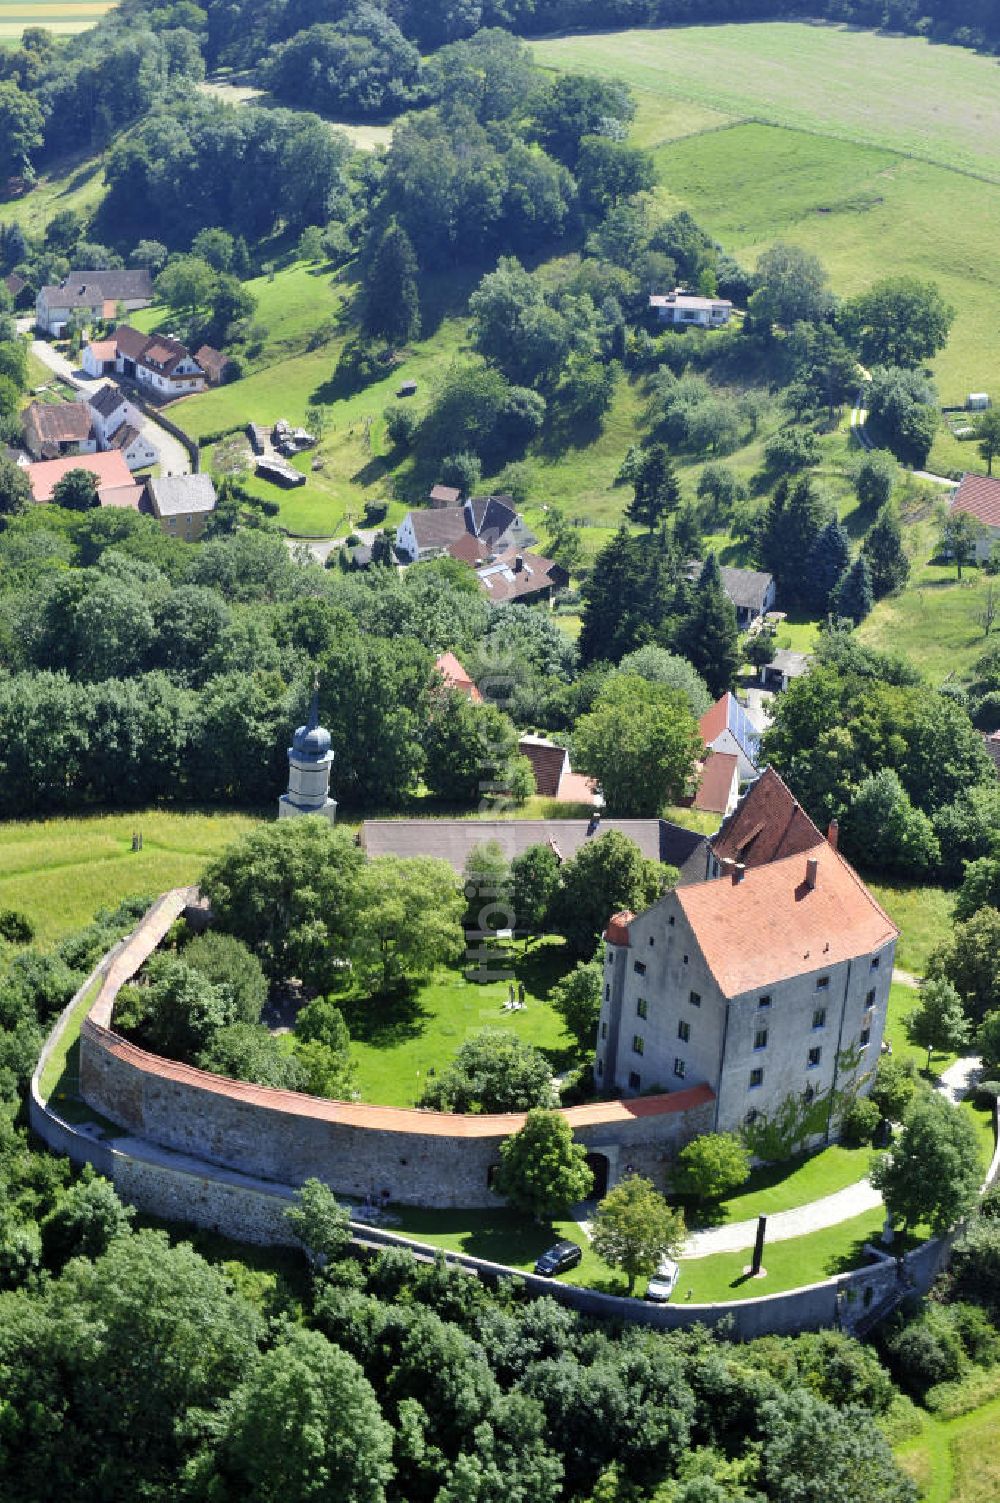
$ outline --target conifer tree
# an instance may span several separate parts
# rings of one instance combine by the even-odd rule
[[[872,581],[867,560],[862,552],[843,575],[831,594],[830,609],[835,616],[852,620],[857,625],[871,612],[873,601]]]
[[[663,531],[652,537],[632,537],[623,526],[597,556],[592,574],[583,587],[584,605],[579,650],[584,664],[602,660],[616,662],[626,653],[668,635],[675,586],[676,562],[668,535]]]
[[[878,600],[902,588],[909,577],[910,564],[903,548],[901,529],[897,513],[890,504],[881,508],[862,545],[862,555],[868,562],[874,599]]]
[[[628,520],[646,527],[651,534],[658,524],[680,504],[680,489],[675,470],[666,447],[661,444],[655,444],[642,453],[638,461],[633,482],[635,495],[627,510]]]
[[[813,608],[820,613],[827,611],[832,591],[850,565],[850,548],[847,533],[834,517],[817,536],[809,555],[806,584]]]
[[[830,519],[830,506],[816,490],[811,477],[805,475],[791,483],[787,478],[779,482],[766,509],[758,549],[763,567],[775,575],[782,607],[806,602],[809,597],[809,556],[818,536]]]
[[[365,280],[365,325],[370,334],[381,336],[395,344],[402,344],[417,337],[420,331],[420,317],[417,275],[418,267],[411,241],[405,231],[393,219],[384,232],[368,268]]]
[[[712,552],[706,561],[694,595],[692,610],[679,629],[677,646],[704,678],[712,695],[719,696],[732,687],[740,659],[739,636],[734,608],[723,589],[716,556]]]

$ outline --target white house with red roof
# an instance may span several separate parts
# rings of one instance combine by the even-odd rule
[[[115,373],[135,382],[160,398],[186,395],[206,390],[208,382],[206,373],[183,344],[165,334],[145,334],[123,323],[110,338],[84,349],[82,360],[83,368],[91,375]]]
[[[679,1090],[706,1083],[716,1095],[716,1131],[736,1131],[762,1116],[770,1117],[791,1098],[802,1103],[833,1102],[835,1092],[869,1091],[882,1042],[898,930],[836,848],[834,830],[830,839],[755,867],[733,865],[728,875],[677,887],[640,915],[616,914],[605,933],[604,992],[596,1045],[595,1072],[599,1088],[633,1095],[650,1089]],[[836,1136],[838,1124],[832,1112],[810,1137],[816,1142]]]
[[[760,736],[744,708],[731,692],[727,692],[699,719],[699,728],[703,744],[707,750],[736,757],[738,761],[739,779],[741,783],[758,776],[756,762],[759,752]]]
[[[966,472],[954,494],[950,506],[950,513],[964,513],[972,517],[982,530],[976,541],[976,560],[981,562],[988,558],[1000,541],[1000,479]]]

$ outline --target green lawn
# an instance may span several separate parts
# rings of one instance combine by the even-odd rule
[[[997,585],[981,569],[965,569],[962,581],[957,580],[954,567],[928,563],[915,570],[903,594],[880,601],[858,630],[859,639],[868,646],[885,651],[903,652],[936,686],[948,677],[966,677],[977,659],[986,649],[987,641],[979,619],[989,587]]]
[[[101,986],[101,978],[97,978],[87,989],[77,1004],[58,1042],[49,1057],[39,1079],[39,1089],[43,1100],[48,1101],[54,1090],[60,1103],[68,1093],[76,1094],[79,1084],[79,1035],[83,1019],[96,998]]]
[[[855,1184],[867,1175],[871,1149],[833,1145],[813,1154],[802,1156],[783,1164],[763,1166],[754,1170],[745,1186],[722,1202],[718,1218],[713,1218],[711,1224],[729,1224],[796,1208]]]
[[[527,1006],[525,1012],[503,1012],[509,985],[500,981],[483,984],[465,979],[460,969],[439,972],[433,979],[417,988],[412,996],[394,1004],[359,999],[346,1002],[344,1010],[351,1032],[362,1100],[393,1106],[413,1107],[424,1088],[431,1072],[445,1067],[468,1036],[485,1027],[504,1029],[544,1051],[557,1071],[579,1062],[577,1049],[554,1010],[543,1000],[554,980],[563,973],[568,963],[563,946],[556,940],[533,946],[525,956],[519,944],[513,967],[517,980],[525,983]]]
[[[34,188],[22,197],[3,202],[2,215],[4,222],[17,222],[28,232],[42,233],[53,217],[62,210],[73,209],[87,219],[94,213],[104,193],[104,177],[101,159],[75,154],[55,165],[50,171],[40,174]]]
[[[98,907],[113,906],[124,897],[139,893],[154,895],[171,887],[196,881],[208,860],[256,823],[251,816],[226,812],[182,813],[155,809],[130,813],[0,824],[0,906],[12,906],[29,914],[43,943],[54,941],[89,922]],[[131,833],[140,830],[143,835],[143,852],[131,852]]]
[[[947,939],[951,929],[954,894],[946,888],[898,881],[891,883],[866,878],[870,890],[901,931],[894,960],[898,967],[918,976],[924,975],[930,953]]]
[[[918,1487],[921,1503],[993,1503],[1000,1494],[1000,1454],[997,1449],[996,1438],[1000,1424],[1000,1397],[954,1419],[946,1420],[921,1412],[922,1428],[920,1435],[899,1444],[895,1449],[896,1459]]]
[[[574,35],[532,43],[535,58],[545,66],[622,78],[635,90],[640,103],[639,127],[654,134],[663,96],[739,118],[753,117],[862,143],[874,144],[1000,179],[1000,102],[993,59],[956,47],[940,46],[916,37],[890,37],[858,29],[812,23],[765,22]],[[745,186],[757,188],[748,172]]]

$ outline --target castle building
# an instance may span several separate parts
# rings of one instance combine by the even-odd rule
[[[753,788],[721,834],[719,851],[704,880],[678,886],[642,914],[616,913],[604,933],[604,990],[596,1044],[595,1075],[600,1090],[634,1096],[649,1090],[680,1091],[707,1084],[715,1094],[715,1131],[736,1131],[761,1116],[769,1117],[792,1096],[807,1102],[855,1087],[864,1095],[870,1088],[882,1041],[898,931],[836,848],[836,826],[824,840],[773,773],[755,795]],[[763,827],[754,805],[779,804],[783,793],[792,807]],[[775,854],[755,865],[751,848],[768,843]]]
[[[296,730],[292,746],[288,749],[289,771],[288,791],[279,798],[278,819],[309,815],[321,815],[333,823],[336,816],[337,803],[328,796],[333,759],[329,732],[319,724],[318,682],[314,690],[307,723]]]

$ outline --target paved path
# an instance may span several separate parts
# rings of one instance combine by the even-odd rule
[[[944,1071],[939,1078],[935,1088],[944,1095],[953,1105],[957,1104],[971,1092],[982,1072],[982,1059],[978,1056],[971,1055],[962,1057]]]
[[[865,450],[872,450],[875,446],[866,429],[868,410],[863,406],[864,398],[864,386],[858,390],[850,416],[850,427],[852,435]],[[955,489],[959,483],[953,479],[922,470],[909,471],[915,478],[937,484],[950,489]]]
[[[178,475],[191,473],[191,462],[186,449],[177,439],[148,415],[140,413],[142,433],[158,452],[161,474],[166,475]],[[34,339],[31,346],[32,353],[56,375],[66,381],[85,396],[89,396],[106,383],[104,378],[92,378],[45,340]]]
[[[922,979],[914,974],[894,966],[892,974],[892,982],[897,984],[916,989],[922,987]]]
[[[766,1243],[788,1240],[834,1226],[882,1205],[881,1195],[866,1178],[842,1190],[794,1209],[769,1215],[767,1219]],[[683,1259],[695,1259],[718,1253],[739,1251],[754,1246],[758,1220],[754,1218],[696,1232],[689,1237],[682,1254]]]

